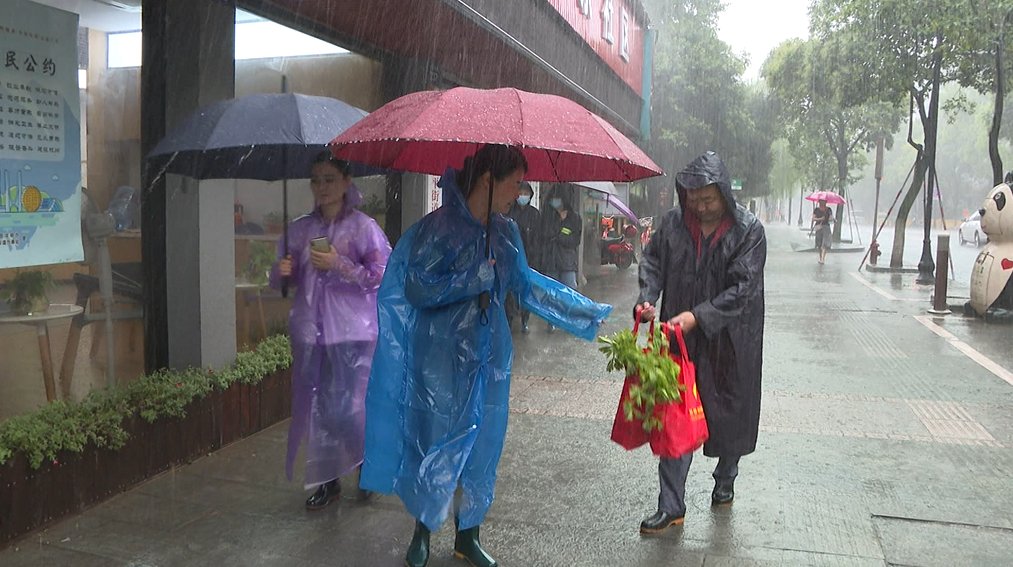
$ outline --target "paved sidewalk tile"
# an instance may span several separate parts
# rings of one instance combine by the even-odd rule
[[[767,272],[763,410],[757,451],[742,459],[731,507],[710,507],[714,460],[696,454],[687,483],[687,522],[654,538],[639,535],[638,522],[655,510],[658,490],[657,461],[646,447],[628,452],[608,441],[624,376],[607,372],[598,347],[532,321],[530,335],[516,334],[509,430],[499,469],[495,501],[482,528],[482,541],[504,567],[658,565],[699,567],[808,565],[861,567],[880,565],[1007,565],[1013,557],[1013,386],[1001,372],[1013,370],[1012,329],[958,316],[924,319],[931,289],[913,284],[912,277],[856,272],[860,254],[831,254],[824,266],[800,249],[804,235],[789,227],[771,226]],[[365,504],[348,497],[320,512],[306,512],[300,478],[290,483],[283,473],[286,422],[148,481],[83,513],[28,535],[0,552],[0,565],[188,566],[193,565],[400,566],[414,524],[396,497],[381,496]],[[616,308],[600,332],[606,335],[628,326],[637,292],[637,272],[601,268],[581,291]],[[433,535],[432,567],[465,565],[452,557],[453,528],[450,522]],[[355,487],[354,475],[342,486]]]

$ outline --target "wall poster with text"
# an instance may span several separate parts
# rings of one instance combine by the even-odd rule
[[[0,23],[0,268],[18,267],[79,261],[83,259],[80,216],[81,204],[81,137],[77,42],[78,15],[38,4],[27,0],[3,0],[7,5]]]

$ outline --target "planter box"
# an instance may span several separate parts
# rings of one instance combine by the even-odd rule
[[[288,369],[268,375],[256,385],[235,384],[226,391],[218,391],[187,406],[185,418],[161,419],[151,424],[136,416],[129,418],[123,425],[129,435],[126,445],[116,451],[89,447],[80,453],[69,452],[35,470],[31,469],[25,456],[17,454],[0,467],[0,548],[19,536],[100,502],[174,466],[184,464],[239,439],[248,436],[289,417],[291,400],[291,375]]]

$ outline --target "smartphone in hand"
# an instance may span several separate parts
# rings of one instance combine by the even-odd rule
[[[329,252],[331,247],[329,241],[326,237],[321,236],[310,240],[310,244],[311,250],[318,252],[325,253]]]

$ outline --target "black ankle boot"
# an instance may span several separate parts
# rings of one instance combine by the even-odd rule
[[[340,498],[341,488],[337,478],[319,486],[316,492],[307,499],[305,505],[308,510],[319,510],[324,508],[332,501]]]
[[[723,481],[721,482],[716,482],[715,487],[712,492],[712,506],[720,506],[729,505],[733,502],[734,496],[734,486],[733,481]]]
[[[413,537],[407,551],[405,562],[407,567],[426,567],[429,558],[430,544],[430,532],[422,522],[417,521]]]
[[[458,558],[467,560],[473,567],[496,567],[497,563],[481,546],[479,539],[479,525],[471,528],[463,530],[458,530],[455,539],[454,554]]]

